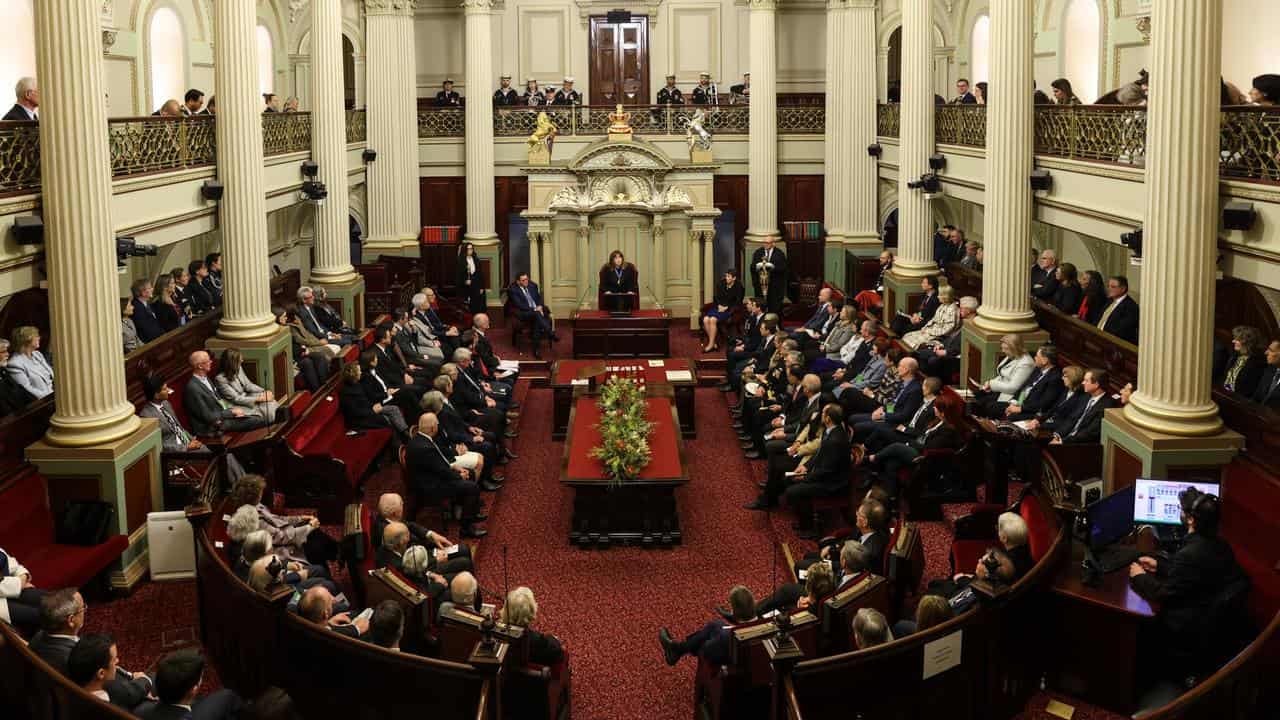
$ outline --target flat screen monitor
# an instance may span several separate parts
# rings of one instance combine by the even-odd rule
[[[1181,508],[1179,500],[1180,492],[1193,487],[1204,493],[1219,496],[1219,483],[1146,479],[1140,478],[1135,481],[1134,491],[1133,519],[1135,523],[1162,525],[1181,525]]]
[[[1133,515],[1135,487],[1128,487],[1088,505],[1085,511],[1089,529],[1089,546],[1094,549],[1099,549],[1115,543],[1130,533],[1134,523]]]

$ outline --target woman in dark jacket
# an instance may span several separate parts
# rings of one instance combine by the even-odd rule
[[[866,458],[877,469],[881,487],[892,497],[897,497],[898,472],[904,467],[916,462],[929,450],[950,449],[956,450],[962,447],[965,439],[962,431],[963,405],[954,394],[942,394],[935,399],[932,407],[936,420],[925,432],[908,442],[891,444]]]
[[[1232,351],[1225,364],[1225,370],[1222,377],[1218,379],[1223,388],[1246,398],[1251,398],[1256,390],[1266,367],[1264,356],[1264,346],[1261,334],[1257,329],[1249,326],[1235,326],[1232,331]]]
[[[166,274],[159,277],[155,285],[155,299],[151,306],[163,331],[168,332],[178,328],[186,322],[186,315],[178,304],[174,295],[174,285],[172,277]]]
[[[459,250],[457,266],[458,288],[458,296],[471,313],[482,313],[487,309],[484,294],[484,287],[479,260],[472,243],[468,242],[462,244]]]
[[[703,314],[702,325],[707,336],[707,343],[703,348],[704,353],[711,352],[719,349],[718,340],[718,324],[727,321],[732,317],[734,310],[742,305],[745,293],[744,287],[738,280],[737,269],[727,269],[721,281],[717,284],[713,299],[713,305]]]
[[[399,438],[407,432],[407,425],[399,407],[371,399],[361,379],[362,372],[359,363],[351,362],[342,367],[342,383],[339,393],[340,409],[348,429],[370,429],[391,427],[395,432],[394,437]]]
[[[317,391],[330,374],[330,363],[332,358],[320,351],[313,352],[309,347],[299,341],[299,335],[291,333],[292,347],[295,369],[303,378],[305,386],[313,393]],[[278,324],[285,327],[300,327],[293,310],[287,310],[275,305],[272,310]]]
[[[1096,325],[1107,305],[1106,286],[1101,274],[1095,270],[1089,270],[1081,278],[1081,286],[1083,297],[1079,306],[1074,313],[1078,318],[1092,325]]]
[[[1063,263],[1058,267],[1057,272],[1058,287],[1053,296],[1052,301],[1055,306],[1065,314],[1075,314],[1079,309],[1083,296],[1083,292],[1079,283],[1077,269],[1072,263]]]

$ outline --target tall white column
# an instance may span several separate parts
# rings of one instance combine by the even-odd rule
[[[419,221],[417,167],[416,82],[415,49],[413,45],[413,0],[364,0],[366,24],[367,147],[377,153],[377,159],[367,168],[368,223],[365,255],[375,255],[381,252],[397,253],[401,247],[417,237]]]
[[[827,77],[833,79],[826,94],[826,116],[824,178],[824,215],[828,244],[879,245],[877,222],[878,192],[877,160],[866,152],[867,147],[876,142],[877,112],[876,97],[869,93],[841,91],[840,79],[871,77],[876,71],[876,0],[828,0],[827,11],[826,63]]]
[[[756,241],[762,241],[765,236],[779,236],[777,210],[777,126],[776,79],[776,36],[775,31],[777,0],[748,0],[750,11],[750,46],[751,98],[749,108],[750,133],[749,138],[749,227],[746,234]]]
[[[466,239],[479,244],[496,243],[495,222],[493,118],[493,107],[486,90],[493,82],[492,13],[493,0],[464,0],[465,15],[466,85],[468,96],[465,107],[466,197]]]
[[[315,228],[315,263],[309,275],[321,283],[338,283],[354,280],[355,274],[350,258],[346,154],[346,124],[342,67],[342,0],[312,0],[313,7],[311,72],[312,95],[315,99],[312,111],[312,157],[319,166],[318,180],[330,190],[326,201],[316,209]]]
[[[224,187],[224,195],[218,206],[223,247],[224,297],[223,317],[218,328],[218,337],[228,341],[271,337],[279,330],[270,311],[268,246],[263,178],[263,153],[261,103],[255,64],[246,60],[257,56],[256,7],[254,3],[216,2],[215,7],[215,30],[214,53],[216,94],[218,98],[216,131],[218,176]]]
[[[111,182],[105,106],[84,99],[103,97],[100,7],[93,3],[35,2],[37,72],[41,90],[40,127],[43,217],[46,227],[51,327],[57,405],[45,440],[56,446],[86,446],[111,442],[135,432],[141,425],[126,397],[124,372],[120,352],[115,246],[110,212]]]
[[[1030,87],[1033,80],[1034,6],[1024,0],[991,0],[990,84],[993,89],[987,108],[987,180],[985,220],[986,258],[983,274],[983,301],[975,322],[981,329],[993,333],[1019,333],[1033,331],[1038,327],[1030,305],[1026,259],[1031,247],[1032,195],[1029,180],[1033,166],[1034,126],[1033,99],[1028,93],[1011,90]]]
[[[403,6],[401,13],[396,16],[398,45],[395,74],[398,81],[397,96],[401,103],[400,122],[397,139],[398,156],[401,161],[397,166],[400,173],[397,227],[402,247],[414,247],[417,243],[421,228],[419,176],[419,149],[417,125],[417,82],[414,14],[415,0],[399,0]]]
[[[1211,395],[1211,347],[1213,327],[1219,171],[1219,110],[1217,94],[1209,91],[1220,82],[1222,10],[1219,0],[1180,0],[1154,3],[1152,16],[1151,71],[1154,81],[1148,105],[1146,189],[1147,203],[1142,272],[1143,296],[1139,343],[1142,350],[1137,390],[1123,412],[1134,425],[1153,431],[1186,436],[1213,434],[1223,427]]]
[[[932,258],[931,240],[933,228],[929,204],[920,190],[908,188],[907,184],[930,172],[927,160],[934,150],[934,113],[932,19],[932,0],[902,0],[902,79],[900,116],[900,145],[898,231],[898,255],[892,272],[899,278],[916,278],[938,272]]]

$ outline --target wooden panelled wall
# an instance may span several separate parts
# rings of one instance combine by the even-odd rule
[[[420,177],[420,211],[424,225],[456,225],[466,227],[465,177]],[[779,222],[804,221],[822,221],[824,210],[823,175],[786,175],[779,177]],[[722,210],[735,210],[735,234],[740,246],[748,226],[748,177],[744,175],[716,176],[714,183],[714,206]],[[528,190],[527,177],[495,177],[495,199],[496,231],[505,246],[509,233],[509,214],[527,209]],[[787,249],[794,277],[825,279],[840,284],[844,278],[823,278],[823,241],[815,240],[802,243],[792,243]],[[503,252],[502,282],[504,286],[509,283],[509,257]]]

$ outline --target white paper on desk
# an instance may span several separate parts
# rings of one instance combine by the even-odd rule
[[[925,644],[923,655],[923,679],[928,679],[959,665],[961,660],[962,652],[962,630],[958,630],[950,634]]]
[[[753,381],[745,383],[744,388],[747,393],[751,395],[755,395],[760,388],[759,383]]]
[[[589,378],[576,378],[571,380],[571,386],[584,386],[589,385]]]
[[[660,359],[652,359],[648,361],[648,366],[656,368],[665,366],[665,361]]]
[[[971,399],[975,396],[969,389],[965,388],[954,388],[954,391],[965,400]]]
[[[692,382],[693,378],[691,371],[685,370],[671,371],[669,370],[665,372],[666,378],[668,382]]]
[[[1012,422],[1013,425],[1025,431],[1031,432],[1029,421],[1023,421],[1016,421]]]
[[[456,554],[459,550],[459,544],[454,544],[444,548],[446,554],[451,555]]]
[[[806,579],[808,573],[807,569],[799,569],[796,574],[798,580],[803,581]]]
[[[499,369],[515,372],[519,372],[519,361],[509,360],[502,360],[499,364]]]

